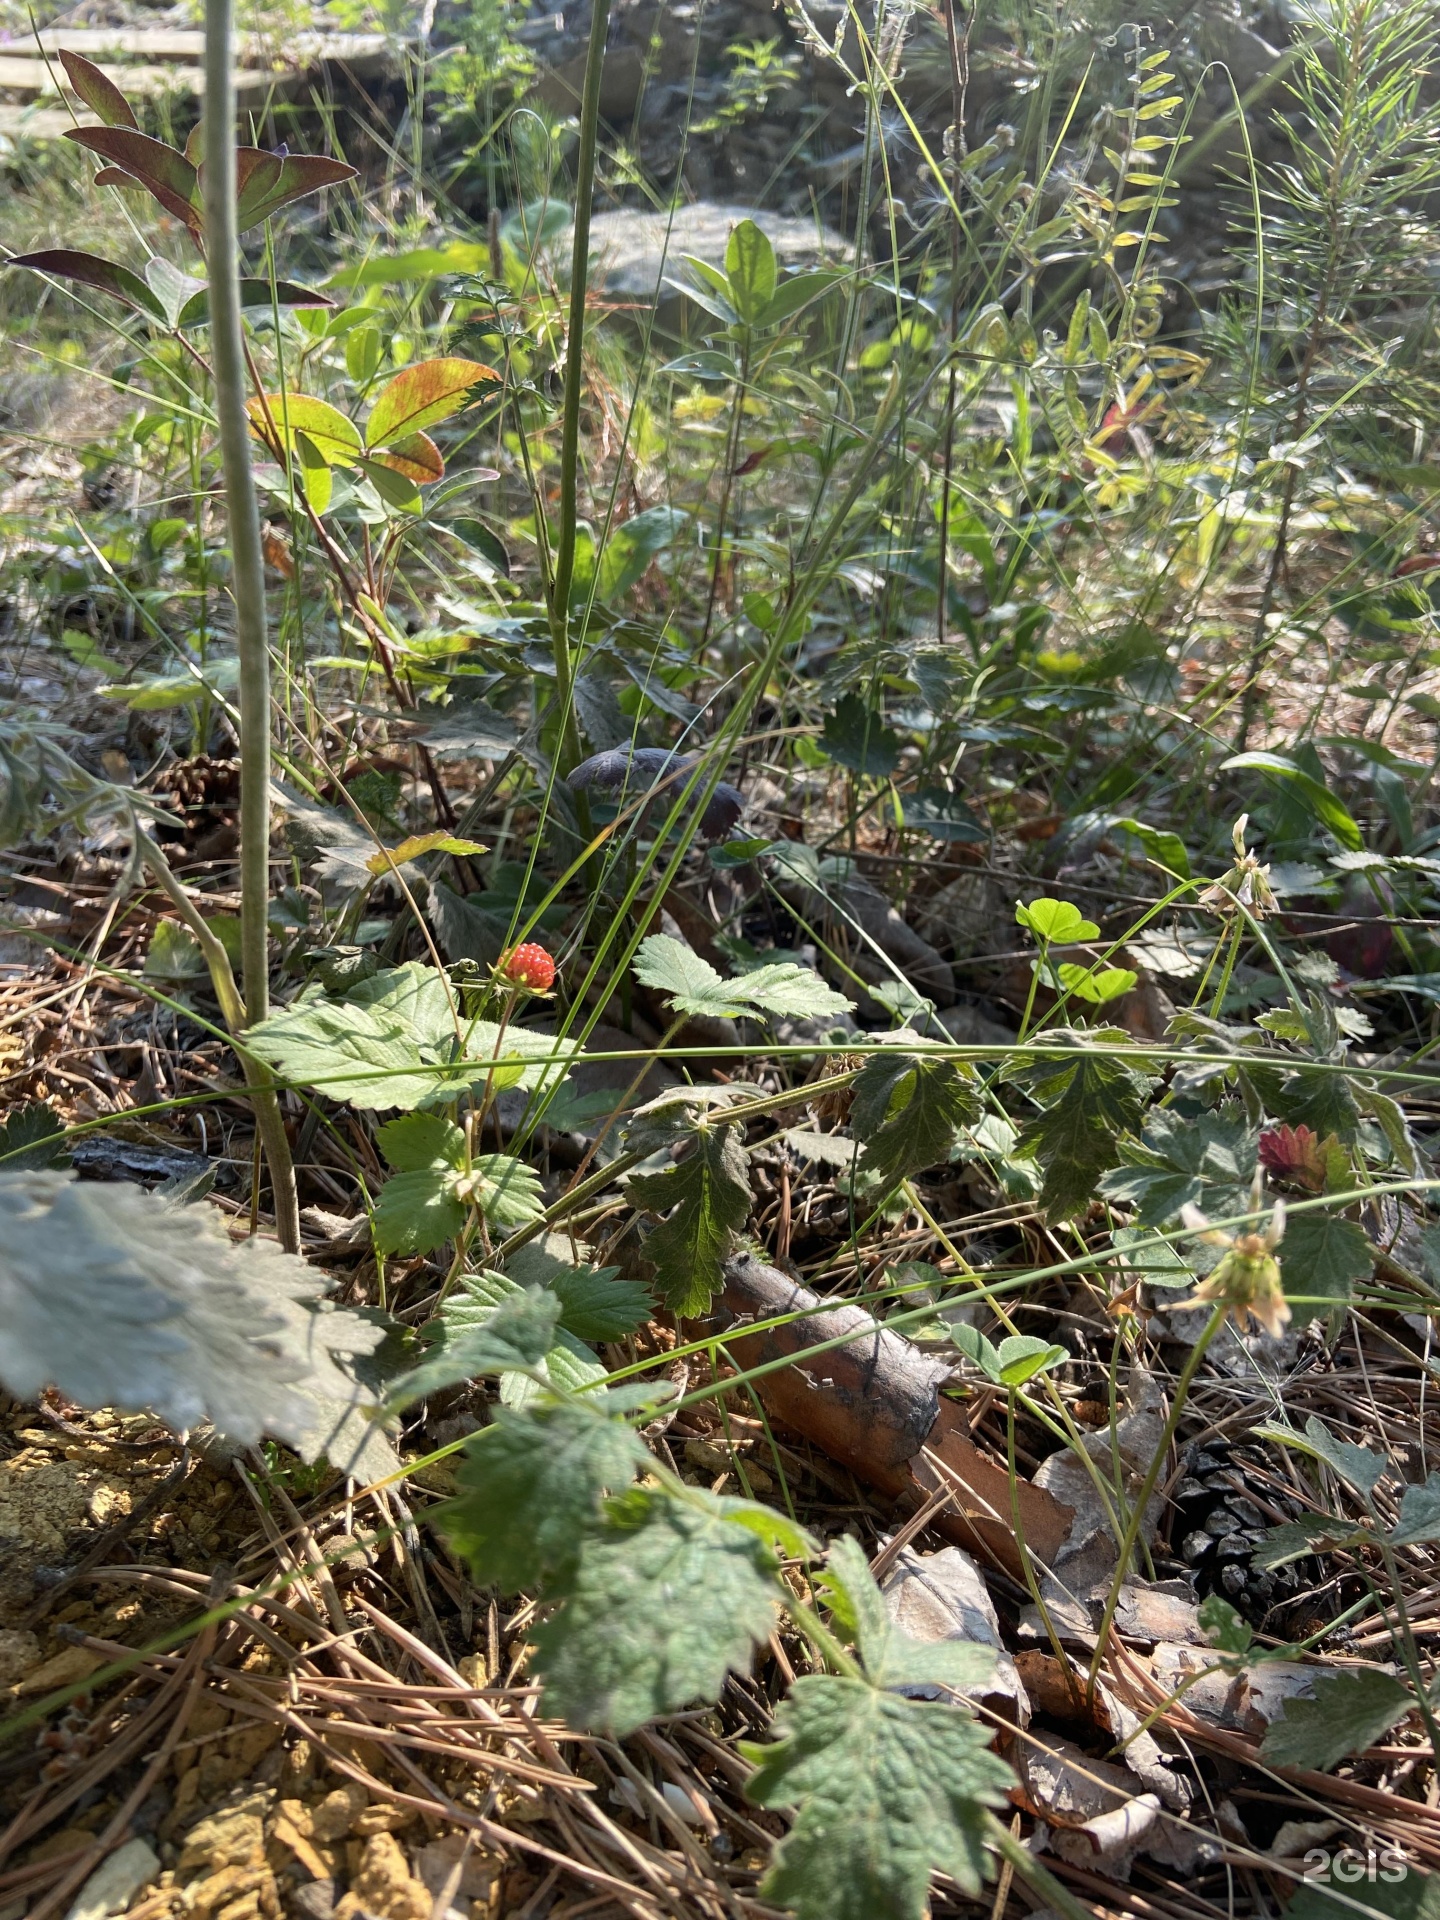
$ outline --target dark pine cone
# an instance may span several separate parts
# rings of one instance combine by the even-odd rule
[[[1271,1527],[1305,1518],[1308,1513],[1276,1470],[1273,1459],[1261,1445],[1230,1444],[1221,1436],[1192,1447],[1185,1457],[1185,1475],[1174,1495],[1176,1511],[1171,1528],[1172,1546],[1191,1571],[1200,1598],[1216,1592],[1225,1598],[1253,1625],[1276,1633],[1289,1613],[1327,1577],[1321,1563],[1311,1555],[1272,1571],[1254,1568],[1251,1556]]]
[[[150,783],[154,794],[186,819],[186,837],[193,841],[237,815],[240,799],[240,763],[238,759],[217,759],[205,754],[166,765]],[[165,837],[174,838],[173,827]]]

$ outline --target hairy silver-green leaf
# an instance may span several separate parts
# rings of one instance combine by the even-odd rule
[[[716,1017],[765,1016],[799,1018],[831,1018],[849,1010],[853,1003],[826,985],[814,971],[791,963],[769,962],[727,981],[685,943],[668,935],[656,934],[642,942],[635,964],[636,978],[666,995],[677,1012]]]
[[[209,1208],[178,1209],[131,1186],[82,1183],[63,1173],[0,1173],[0,1377],[11,1394],[28,1401],[50,1384],[83,1406],[151,1410],[181,1431],[208,1420],[225,1436],[250,1445],[266,1432],[295,1445],[309,1460],[324,1454],[336,1468],[384,1474],[398,1465],[388,1444],[361,1415],[369,1396],[340,1360],[373,1352],[385,1330],[352,1311],[325,1308],[321,1299],[330,1282],[314,1269],[259,1238],[234,1244]]]

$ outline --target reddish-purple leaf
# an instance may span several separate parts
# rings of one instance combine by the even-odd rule
[[[1270,1175],[1281,1184],[1315,1194],[1323,1192],[1326,1186],[1327,1150],[1336,1144],[1334,1135],[1323,1141],[1307,1125],[1294,1126],[1284,1124],[1260,1133],[1258,1147],[1260,1161]]]
[[[201,229],[199,185],[196,171],[178,150],[130,128],[105,126],[68,129],[66,137],[93,152],[141,184],[167,210],[179,218],[198,239]]]
[[[391,445],[439,422],[468,404],[478,386],[498,383],[499,375],[487,365],[464,359],[447,357],[406,368],[385,386],[376,399],[366,426],[366,448]]]
[[[370,456],[374,461],[401,474],[418,485],[430,484],[444,477],[445,467],[443,457],[434,442],[424,432],[417,432]]]
[[[237,222],[241,233],[259,224],[283,206],[320,189],[357,177],[357,169],[346,163],[322,156],[300,155],[277,155],[253,148],[237,149]]]
[[[97,66],[78,54],[62,49],[58,55],[74,91],[84,104],[107,126],[138,130],[138,122],[126,98],[117,85]]]
[[[54,249],[13,257],[7,263],[78,282],[114,295],[163,324],[166,318],[164,308],[146,282],[128,268],[84,252]]]

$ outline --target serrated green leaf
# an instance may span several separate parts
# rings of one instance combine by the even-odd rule
[[[893,1624],[860,1544],[847,1534],[833,1542],[818,1583],[843,1633],[855,1643],[867,1676],[875,1686],[893,1688],[914,1685],[943,1686],[958,1691],[984,1683],[994,1671],[994,1649],[975,1643],[959,1641],[920,1642]]]
[[[667,1491],[637,1488],[607,1504],[604,1526],[588,1535],[578,1561],[559,1585],[565,1600],[557,1613],[533,1634],[548,1707],[574,1726],[603,1729],[621,1737],[645,1721],[718,1696],[727,1673],[747,1668],[754,1650],[772,1631],[779,1598],[778,1563],[768,1544],[747,1526],[734,1523],[725,1500],[699,1493],[682,1500]]]
[[[1284,1702],[1283,1714],[1269,1725],[1259,1750],[1262,1760],[1322,1772],[1350,1754],[1363,1752],[1401,1719],[1414,1704],[1412,1694],[1398,1680],[1374,1667],[1317,1675],[1313,1697],[1291,1697]]]
[[[1389,1464],[1385,1454],[1339,1440],[1315,1416],[1309,1416],[1303,1434],[1280,1422],[1269,1422],[1254,1428],[1256,1435],[1294,1448],[1326,1463],[1341,1477],[1363,1494],[1370,1495],[1388,1470]]]
[[[1364,1230],[1357,1223],[1320,1210],[1290,1215],[1280,1249],[1283,1286],[1291,1304],[1294,1325],[1302,1326],[1335,1307],[1349,1305],[1354,1284],[1370,1275],[1375,1258]]]
[[[688,1132],[689,1149],[677,1164],[664,1172],[632,1176],[627,1189],[634,1202],[647,1211],[668,1216],[649,1234],[644,1244],[645,1258],[655,1265],[659,1295],[679,1315],[701,1312],[723,1283],[722,1263],[749,1211],[752,1197],[746,1160],[734,1128],[696,1119]]]
[[[545,1283],[561,1301],[560,1325],[583,1341],[602,1342],[617,1340],[647,1322],[654,1310],[654,1302],[647,1288],[637,1280],[620,1278],[620,1269],[568,1266],[553,1274]]]
[[[1440,1542],[1440,1473],[1432,1473],[1423,1484],[1408,1486],[1404,1492],[1397,1524],[1389,1536],[1391,1544],[1399,1545]]]
[[[1244,1655],[1249,1649],[1253,1640],[1253,1629],[1228,1600],[1217,1594],[1211,1594],[1202,1601],[1198,1610],[1198,1623],[1212,1644],[1222,1651],[1234,1655]]]
[[[47,1104],[36,1102],[17,1109],[0,1126],[0,1171],[12,1173],[61,1167],[70,1164],[63,1122]]]
[[[1082,1051],[1073,1063],[1062,1058],[1029,1062],[1007,1070],[1006,1077],[1023,1083],[1043,1109],[1025,1125],[1017,1144],[1018,1153],[1034,1155],[1044,1174],[1039,1204],[1051,1220],[1067,1219],[1085,1211],[1096,1195],[1101,1176],[1114,1167],[1120,1156],[1120,1136],[1139,1129],[1146,1081],[1123,1060]],[[1127,1037],[1106,1028],[1092,1037],[1106,1045]],[[1070,1034],[1066,1043],[1083,1050],[1090,1036]]]
[[[1134,1208],[1139,1224],[1157,1227],[1177,1217],[1182,1207],[1194,1203],[1213,1218],[1225,1218],[1245,1210],[1257,1159],[1257,1134],[1239,1113],[1220,1111],[1187,1116],[1159,1110],[1149,1115],[1140,1143],[1121,1145],[1122,1164],[1106,1174],[1099,1183],[1100,1195]]]
[[[539,1176],[530,1166],[511,1155],[495,1153],[475,1156],[468,1174],[459,1179],[457,1190],[463,1198],[479,1205],[487,1220],[498,1228],[509,1231],[539,1219],[544,1211],[543,1192]]]
[[[864,1144],[857,1171],[878,1178],[891,1188],[910,1175],[947,1160],[959,1129],[979,1118],[982,1103],[971,1070],[960,1063],[926,1054],[888,1051],[871,1056],[856,1080],[850,1125],[853,1135]]]
[[[747,1797],[760,1806],[798,1809],[792,1831],[777,1845],[775,1862],[760,1887],[761,1898],[792,1909],[803,1920],[924,1920],[932,1871],[944,1871],[967,1893],[978,1894],[985,1876],[988,1809],[1001,1805],[1014,1775],[988,1747],[989,1733],[955,1705],[899,1697],[861,1680],[809,1673],[797,1680],[777,1713],[775,1745],[743,1749],[758,1768],[746,1786]]]
[[[404,1173],[439,1166],[459,1167],[463,1162],[465,1136],[461,1128],[442,1115],[430,1113],[415,1113],[390,1121],[377,1130],[376,1140],[387,1161],[397,1172]]]
[[[742,1017],[759,1013],[777,1017],[830,1018],[847,1011],[853,1003],[827,986],[813,970],[788,963],[769,963],[728,981],[683,942],[664,934],[649,937],[642,943],[635,964],[636,977],[644,984],[666,994],[676,1012],[717,1017]]]
[[[1404,1853],[1393,1845],[1379,1853],[1377,1878],[1369,1878],[1369,1859],[1356,1847],[1350,1857],[1359,1870],[1357,1880],[1342,1880],[1337,1872],[1332,1884],[1308,1880],[1298,1888],[1285,1910],[1286,1920],[1370,1920],[1371,1915],[1383,1920],[1440,1920],[1440,1876],[1420,1872],[1406,1862]]]
[[[373,1207],[375,1247],[380,1254],[425,1254],[454,1239],[465,1223],[466,1207],[456,1192],[456,1173],[443,1163],[395,1173],[382,1188]]]
[[[466,1020],[458,1011],[448,979],[431,966],[410,962],[355,983],[340,1002],[311,989],[247,1033],[246,1046],[284,1077],[364,1109],[413,1109],[492,1084],[497,1091],[514,1085],[529,1089],[560,1078],[575,1043],[484,1020]]]
[[[428,1359],[393,1383],[388,1405],[396,1410],[448,1387],[484,1374],[526,1370],[538,1366],[555,1343],[559,1302],[543,1290],[519,1289],[482,1318],[460,1327],[447,1324],[442,1342]]]
[[[846,694],[825,721],[819,744],[830,759],[854,772],[884,778],[895,772],[899,764],[901,743],[898,735],[886,728],[880,715],[869,710],[858,695]]]
[[[572,1568],[588,1533],[600,1525],[602,1496],[622,1491],[648,1464],[647,1450],[627,1425],[606,1413],[593,1396],[497,1410],[489,1427],[467,1442],[455,1497],[437,1509],[434,1518],[453,1548],[466,1559],[477,1582],[511,1593],[532,1587]]]

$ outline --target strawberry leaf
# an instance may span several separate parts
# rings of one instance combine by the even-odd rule
[[[559,1302],[541,1289],[518,1289],[504,1297],[499,1304],[462,1327],[446,1322],[442,1341],[422,1363],[393,1383],[388,1404],[391,1411],[425,1398],[445,1388],[486,1374],[537,1369],[554,1344]]]
[[[1280,1250],[1283,1284],[1297,1328],[1351,1300],[1354,1285],[1371,1274],[1375,1257],[1362,1226],[1322,1210],[1290,1215]]]
[[[853,1003],[827,986],[813,970],[790,963],[767,963],[727,981],[684,942],[660,933],[643,941],[635,963],[636,978],[666,995],[676,1012],[716,1017],[738,1017],[757,1014],[793,1018],[830,1018],[849,1010]]]
[[[1052,1043],[1076,1050],[1078,1058],[1025,1059],[1007,1069],[1004,1077],[1024,1085],[1043,1110],[1025,1125],[1017,1142],[1017,1152],[1034,1156],[1045,1174],[1039,1203],[1051,1220],[1067,1219],[1084,1212],[1095,1197],[1100,1178],[1120,1160],[1120,1135],[1139,1129],[1147,1080],[1125,1061],[1084,1050],[1095,1041],[1108,1046],[1129,1044],[1130,1036],[1106,1027],[1086,1034],[1059,1030],[1047,1036]]]
[[[678,1315],[702,1311],[723,1284],[722,1263],[747,1216],[752,1198],[746,1160],[733,1128],[695,1118],[683,1136],[690,1142],[686,1156],[665,1172],[633,1175],[627,1190],[636,1204],[650,1212],[668,1216],[650,1232],[644,1244],[645,1258],[655,1266],[660,1296]]]

